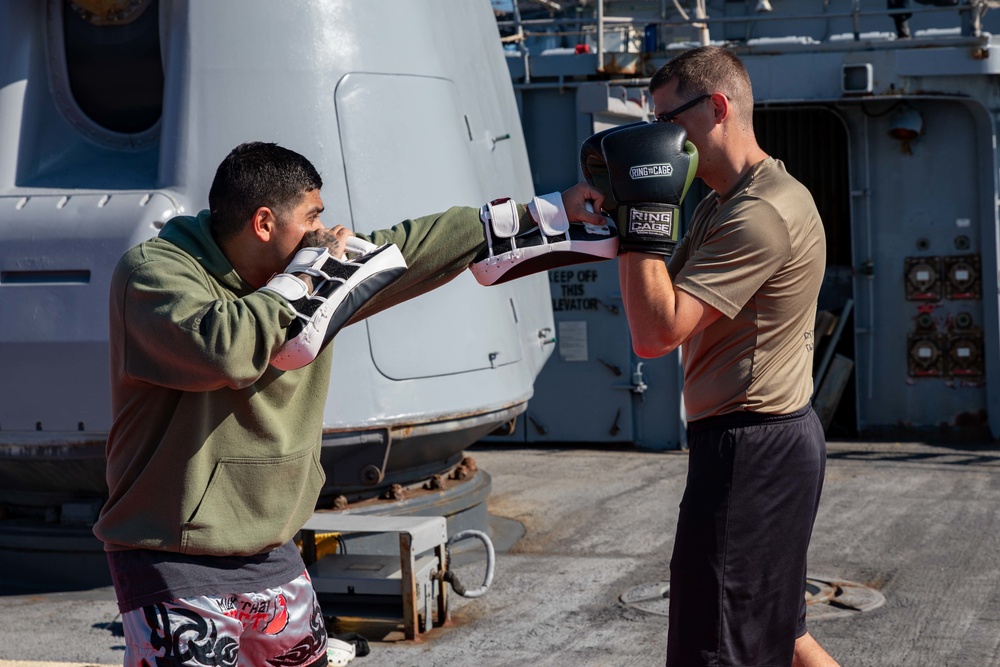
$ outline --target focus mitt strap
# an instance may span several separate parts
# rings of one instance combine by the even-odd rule
[[[569,222],[565,211],[561,193],[556,192],[532,199],[527,208],[534,223],[521,228],[516,205],[508,198],[493,200],[481,208],[480,217],[483,223],[486,246],[469,266],[477,281],[483,285],[493,285],[563,266],[614,258],[618,252],[618,233],[610,219],[602,226]]]

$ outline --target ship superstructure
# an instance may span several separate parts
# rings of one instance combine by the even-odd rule
[[[499,24],[525,130],[536,188],[561,189],[581,178],[576,157],[580,143],[595,130],[651,117],[646,88],[651,73],[680,51],[708,43],[732,47],[746,63],[755,90],[755,129],[761,145],[811,189],[823,216],[828,240],[827,271],[816,334],[815,403],[834,437],[940,437],[965,439],[1000,437],[1000,325],[998,318],[998,159],[996,141],[1000,100],[996,83],[1000,68],[999,14],[986,2],[878,2],[874,0],[621,1],[595,0],[584,2],[497,2]],[[657,449],[683,442],[683,420],[663,422],[661,414],[681,415],[676,360],[640,366],[629,355],[624,317],[600,304],[617,290],[615,269],[602,267],[599,279],[551,283],[557,330],[575,327],[600,340],[601,354],[582,355],[560,349],[541,375],[520,436],[529,441],[558,440],[560,431],[577,428],[560,417],[559,406],[570,400],[600,397],[591,415],[590,439],[640,441]],[[630,383],[632,399],[600,413],[601,408],[626,395],[621,384],[639,369],[640,381]],[[567,293],[597,297],[593,308],[566,300]],[[689,214],[700,197],[694,190],[685,203]]]

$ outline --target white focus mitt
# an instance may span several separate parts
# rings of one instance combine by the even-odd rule
[[[539,197],[534,197],[528,207],[534,226],[518,234],[519,222],[516,204],[508,198],[493,200],[482,207],[480,214],[486,237],[486,246],[469,267],[481,285],[501,284],[510,280],[564,266],[613,258],[618,254],[618,231],[609,218],[603,226],[569,222],[559,192]]]
[[[307,247],[298,251],[284,273],[275,275],[261,290],[269,291],[283,297],[295,311],[296,318],[288,328],[286,341],[271,359],[270,364],[282,371],[296,370],[312,362],[335,335],[367,301],[401,277],[407,267],[400,251],[393,243],[378,246],[356,237],[349,237],[346,242],[347,253],[343,259],[334,258],[324,247]],[[302,275],[311,276],[312,289],[301,279]]]

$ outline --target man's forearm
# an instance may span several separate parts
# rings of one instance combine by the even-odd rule
[[[623,295],[634,349],[641,357],[657,357],[668,353],[677,347],[682,341],[676,337],[676,296],[662,256],[644,253],[629,252],[618,258],[622,265]]]
[[[635,353],[643,357],[655,357],[668,354],[686,341],[693,335],[703,330],[721,316],[720,312],[705,302],[674,285],[662,256],[653,254],[629,252],[620,256],[623,294]]]

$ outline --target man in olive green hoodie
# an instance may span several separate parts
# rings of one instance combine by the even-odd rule
[[[157,237],[128,250],[114,270],[110,296],[110,340],[113,422],[107,444],[108,500],[93,531],[105,544],[126,635],[125,665],[155,664],[194,665],[251,664],[326,665],[327,636],[320,610],[293,537],[312,513],[324,478],[319,458],[324,405],[330,380],[332,345],[325,345],[312,362],[296,370],[280,371],[270,363],[285,343],[297,313],[285,297],[266,286],[305,247],[326,248],[333,257],[342,257],[350,231],[340,225],[328,230],[322,224],[321,177],[305,157],[276,145],[256,142],[236,147],[219,167],[209,195],[210,211],[170,220]],[[365,304],[354,321],[447,282],[469,267],[487,243],[479,209],[457,207],[440,214],[406,221],[366,236],[373,244],[396,244],[409,266],[404,275]],[[536,225],[525,206],[510,207],[521,230]],[[567,212],[570,219],[601,224],[601,219],[582,209]]]

